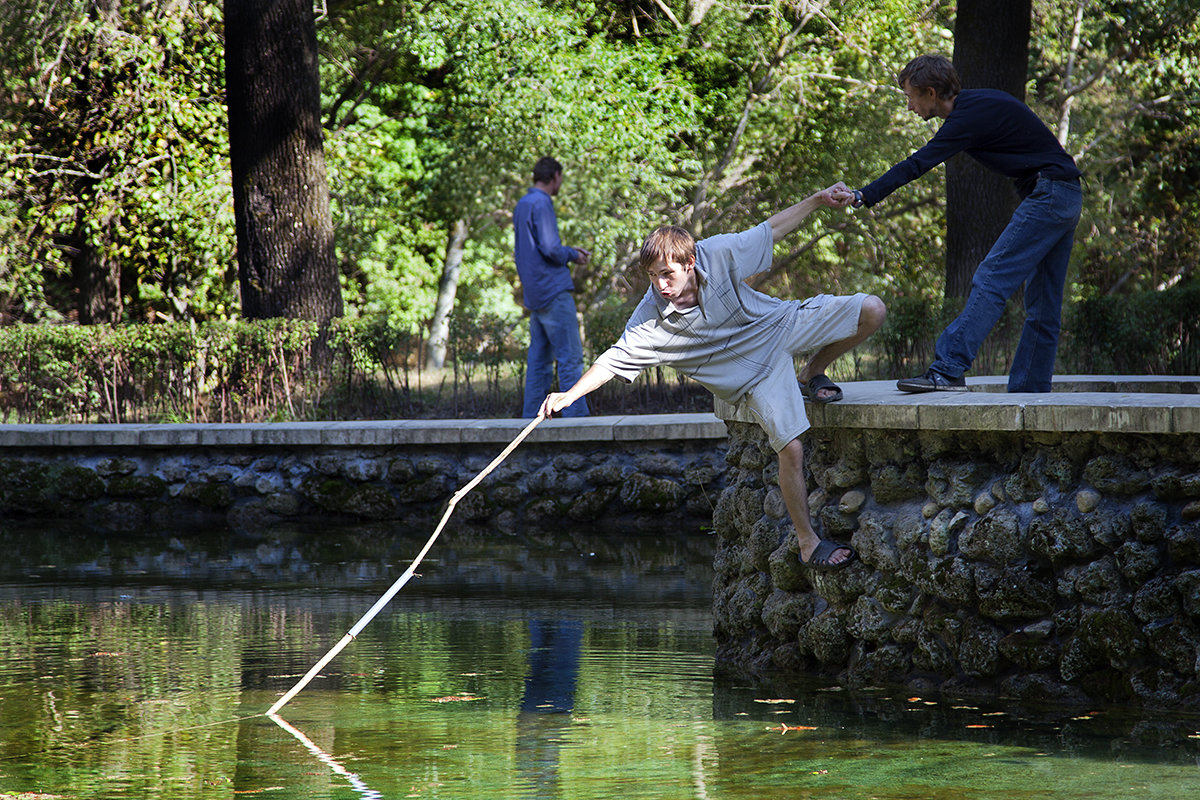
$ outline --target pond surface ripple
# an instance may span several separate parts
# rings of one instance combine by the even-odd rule
[[[396,524],[276,531],[256,536],[218,531],[129,536],[6,524],[0,532],[0,798],[129,798],[174,800],[250,796],[290,798],[620,798],[981,798],[1181,798],[1200,792],[1200,718],[1132,715],[1114,707],[1067,711],[942,702],[884,688],[852,692],[819,683],[780,692],[715,680],[711,628],[711,538],[700,532],[621,534],[581,531],[510,537],[466,528],[448,530],[416,579],[275,719],[264,712],[344,634],[408,563],[427,535]]]

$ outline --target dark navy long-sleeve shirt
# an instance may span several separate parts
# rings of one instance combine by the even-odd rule
[[[547,306],[553,298],[563,291],[573,290],[574,286],[568,264],[579,256],[576,250],[561,243],[552,197],[540,188],[531,187],[516,205],[514,212],[514,258],[523,289],[523,303],[528,310],[537,311]]]
[[[1061,180],[1078,178],[1081,174],[1074,161],[1039,117],[1022,102],[1006,92],[992,89],[972,89],[959,92],[954,107],[932,139],[924,146],[861,190],[864,205],[870,206],[959,152],[965,152],[987,167],[1013,179],[1020,197],[1025,197],[1032,191],[1038,176]]]

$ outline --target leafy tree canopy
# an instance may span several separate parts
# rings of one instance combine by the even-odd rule
[[[898,68],[919,52],[951,52],[956,4],[950,0],[792,0],[776,3],[646,0],[599,3],[582,0],[327,0],[318,8],[324,117],[339,265],[348,314],[387,313],[398,326],[415,330],[429,322],[450,226],[462,219],[469,225],[458,307],[518,318],[509,216],[537,157],[549,153],[565,163],[566,181],[557,202],[563,239],[592,247],[597,258],[577,276],[586,316],[641,293],[645,280],[629,267],[644,233],[660,223],[679,223],[702,235],[740,229],[838,178],[861,186],[928,139],[935,127],[908,113],[893,78]],[[6,320],[68,320],[77,313],[77,253],[92,246],[118,273],[121,314],[129,320],[220,319],[238,315],[222,69],[223,23],[217,2],[147,4],[124,0],[8,0],[0,9],[0,117],[0,308]],[[1075,297],[1170,285],[1191,275],[1198,253],[1200,11],[1190,1],[1034,0],[1027,98],[1085,169],[1087,202],[1072,271]],[[864,215],[823,212],[778,249],[771,290],[783,294],[828,290],[936,297],[941,293],[945,193],[937,170]]]

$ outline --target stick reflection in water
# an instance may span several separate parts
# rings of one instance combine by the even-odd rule
[[[274,713],[265,715],[295,738],[319,760],[328,766],[335,773],[345,778],[354,790],[367,800],[382,800],[383,795],[369,788],[358,775],[349,771],[330,755],[324,751],[302,732]]]

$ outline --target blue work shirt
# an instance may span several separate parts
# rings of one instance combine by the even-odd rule
[[[561,244],[553,202],[549,194],[537,187],[531,187],[516,205],[513,216],[515,241],[514,258],[523,289],[523,304],[529,310],[536,311],[546,307],[554,297],[564,291],[574,291],[574,286],[568,265],[579,256],[574,248]]]
[[[1039,117],[1021,101],[1006,92],[992,89],[973,89],[959,92],[954,107],[932,139],[924,146],[861,190],[864,205],[872,206],[894,191],[960,152],[965,152],[985,166],[1014,180],[1018,194],[1024,199],[1033,190],[1039,175],[1055,180],[1077,179],[1081,174],[1074,161]]]

